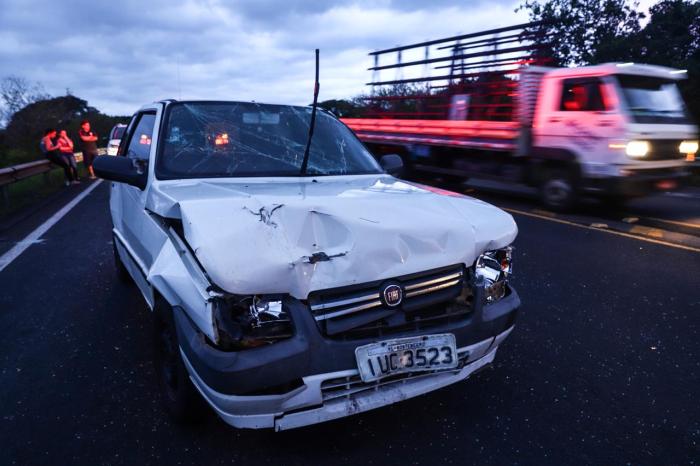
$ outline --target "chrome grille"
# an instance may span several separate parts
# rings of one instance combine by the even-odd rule
[[[333,318],[372,308],[382,306],[379,293],[375,293],[369,295],[329,302],[311,306],[312,311],[315,313],[315,319],[318,321]],[[316,314],[317,311],[326,311],[340,308],[349,304],[355,304],[352,306],[346,307],[340,310],[324,313]]]
[[[446,276],[427,281],[420,282],[415,284],[405,286],[405,294],[406,298],[430,293],[459,284],[462,280],[463,272],[460,270],[459,272]]]
[[[325,335],[347,337],[356,330],[366,330],[363,336],[373,336],[373,331],[377,334],[386,334],[395,331],[410,330],[418,324],[423,325],[438,324],[446,318],[454,317],[454,312],[446,312],[446,303],[454,299],[462,293],[465,281],[465,271],[462,265],[452,266],[360,285],[320,291],[312,293],[309,298],[309,305],[313,315]],[[398,306],[390,306],[382,299],[382,289],[389,284],[397,285],[402,289],[403,299]]]

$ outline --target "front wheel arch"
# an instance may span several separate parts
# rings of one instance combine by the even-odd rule
[[[156,293],[152,316],[152,337],[154,349],[154,363],[161,400],[167,412],[176,422],[189,423],[201,420],[206,408],[204,401],[192,382],[181,355],[174,313],[179,311],[174,308],[161,296]]]

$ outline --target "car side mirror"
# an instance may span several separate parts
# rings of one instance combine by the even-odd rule
[[[388,154],[382,156],[379,161],[381,166],[385,172],[393,176],[399,176],[403,170],[403,163],[402,159],[399,155],[395,154]]]
[[[136,165],[133,159],[122,156],[109,156],[103,155],[95,158],[93,165],[94,170],[97,176],[104,179],[112,181],[126,183],[144,190],[147,183],[147,171]]]

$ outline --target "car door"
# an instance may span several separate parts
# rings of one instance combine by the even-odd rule
[[[120,255],[127,268],[149,303],[152,304],[152,294],[146,279],[146,274],[152,263],[154,254],[149,241],[149,232],[153,222],[145,208],[146,195],[147,189],[143,190],[125,183],[113,183],[113,202],[112,210],[120,211],[113,217],[121,220],[115,222],[115,227],[118,231],[118,240],[125,244],[119,249]],[[148,172],[156,118],[156,111],[146,111],[135,114],[125,134],[125,142],[120,148],[120,155],[129,158],[141,170]]]
[[[123,207],[122,194],[122,183],[111,182],[110,199],[110,208],[113,225],[117,231],[121,231],[123,228],[123,222],[122,213]],[[137,120],[138,115],[134,115],[125,129],[122,140],[117,150],[116,156],[125,156],[126,150],[125,145],[128,140],[128,136],[133,130]]]
[[[548,102],[548,108],[539,128],[538,146],[566,149],[588,161],[594,161],[607,153],[609,139],[619,132],[618,128],[621,123],[613,86],[600,77],[565,78],[560,80],[558,90]]]

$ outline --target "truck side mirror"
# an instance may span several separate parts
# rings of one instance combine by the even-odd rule
[[[122,156],[111,156],[103,155],[95,158],[93,165],[96,175],[104,179],[112,181],[125,183],[137,187],[142,190],[145,189],[147,182],[147,171],[143,170],[136,166],[132,159]]]
[[[382,156],[379,161],[381,166],[385,172],[393,176],[399,176],[403,170],[403,163],[402,159],[399,155],[395,154],[388,154]]]

